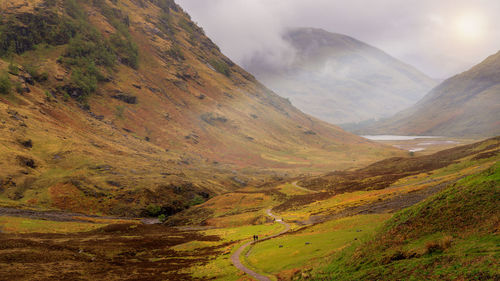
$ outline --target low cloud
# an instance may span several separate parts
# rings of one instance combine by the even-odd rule
[[[440,1],[428,0],[352,0],[347,2],[339,0],[209,0],[176,0],[221,48],[226,55],[241,64],[250,59],[257,53],[265,54],[272,63],[281,64],[293,58],[293,51],[282,38],[283,31],[291,27],[315,27],[351,36],[382,49],[388,53],[420,69],[434,78],[445,78],[467,69],[500,49],[500,18],[497,14],[500,9],[500,0],[444,0]],[[462,18],[472,14],[477,22],[467,23],[477,30],[478,38],[466,38],[461,35],[457,22]]]

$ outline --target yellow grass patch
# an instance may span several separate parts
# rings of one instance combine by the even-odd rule
[[[0,216],[0,229],[2,232],[13,233],[64,233],[81,232],[93,230],[102,227],[106,224],[85,223],[81,222],[61,222],[41,220],[24,218],[14,217]]]

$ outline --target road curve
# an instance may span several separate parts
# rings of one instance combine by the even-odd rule
[[[234,266],[256,279],[260,281],[272,281],[269,277],[259,274],[252,270],[244,266],[241,262],[240,257],[243,251],[248,247],[257,242],[253,241],[249,241],[243,245],[231,256],[231,260]],[[283,225],[285,229],[278,233],[258,240],[259,242],[271,239],[281,235],[289,231],[291,227],[288,223],[282,221],[282,219],[272,214],[271,209],[267,209],[266,212],[267,215],[275,219],[275,221]]]
[[[297,188],[302,190],[305,191],[312,193],[318,193],[318,191],[312,190],[302,187],[298,185],[298,181],[294,181],[293,183],[292,181],[292,185]]]

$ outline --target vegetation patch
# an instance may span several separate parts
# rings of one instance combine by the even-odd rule
[[[0,56],[10,56],[14,53],[21,54],[29,50],[33,50],[36,45],[43,43],[51,45],[63,45],[68,43],[70,39],[76,35],[77,29],[73,21],[67,21],[63,18],[59,16],[56,12],[49,9],[41,9],[40,12],[20,14],[13,16],[1,18],[0,31]]]
[[[3,20],[0,25],[0,56],[11,56],[15,53],[20,54],[30,50],[34,50],[39,44],[45,44],[50,46],[67,45],[66,50],[58,61],[71,70],[71,80],[61,89],[72,97],[82,101],[97,90],[99,82],[107,81],[106,72],[110,72],[110,68],[115,67],[117,60],[130,67],[137,69],[138,65],[138,49],[131,36],[128,29],[129,21],[128,16],[122,14],[119,10],[110,8],[104,1],[95,0],[90,3],[99,8],[110,23],[117,30],[106,39],[89,21],[84,11],[83,2],[76,0],[63,0],[64,14],[59,14],[56,10],[55,4],[48,3],[45,8],[38,9],[36,12],[17,15]],[[48,75],[44,72],[40,73],[34,65],[27,65],[23,67],[36,81],[47,81]]]
[[[5,95],[10,93],[12,88],[12,84],[9,78],[9,76],[7,72],[0,72],[0,94],[4,94]]]
[[[126,65],[135,69],[138,69],[138,48],[132,39],[129,31],[130,21],[128,15],[123,14],[121,10],[112,8],[106,4],[105,0],[93,0],[93,4],[100,9],[102,13],[116,30],[116,32],[111,35],[109,41],[113,50],[118,56],[121,62]]]
[[[216,59],[211,59],[209,62],[210,65],[218,72],[228,77],[230,76],[230,69],[228,65],[223,61]]]
[[[40,72],[40,71],[39,67],[33,64],[24,64],[22,67],[24,71],[28,73],[35,81],[39,82],[43,82],[47,80],[48,80],[48,73],[46,72]]]
[[[179,45],[174,42],[170,48],[170,49],[166,51],[166,54],[170,57],[174,59],[174,60],[181,61],[185,60],[185,58],[184,54],[179,46]]]
[[[137,98],[136,96],[120,93],[119,94],[113,95],[112,98],[114,98],[118,100],[122,101],[129,104],[137,104]]]

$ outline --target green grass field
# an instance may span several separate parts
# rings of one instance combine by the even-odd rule
[[[285,270],[302,267],[316,263],[318,259],[331,254],[339,250],[352,243],[365,239],[373,234],[378,226],[392,216],[388,214],[380,214],[378,215],[363,215],[351,217],[330,221],[309,227],[294,233],[287,234],[277,238],[259,243],[252,247],[247,261],[250,266],[263,272],[269,274],[275,274]]]

